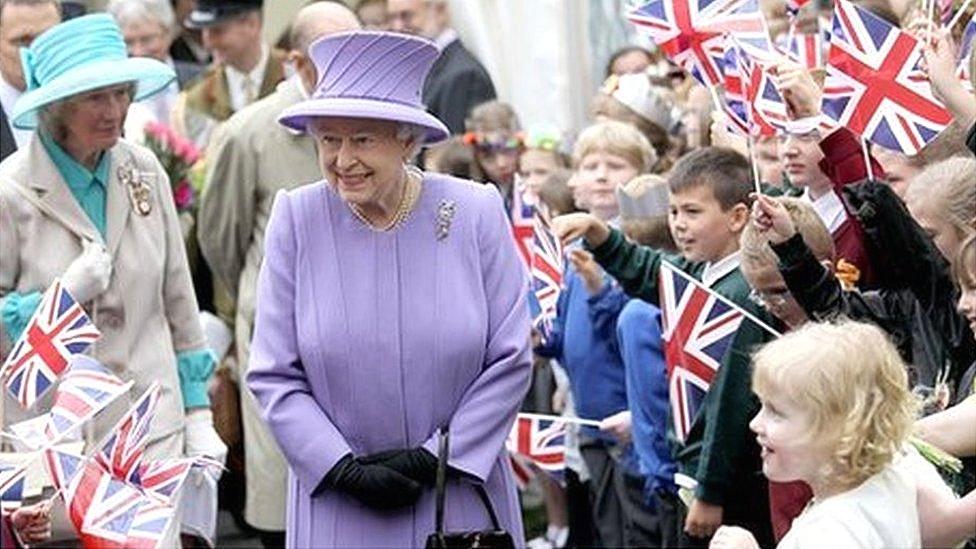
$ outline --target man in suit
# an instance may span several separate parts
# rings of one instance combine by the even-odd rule
[[[388,0],[387,6],[390,30],[425,37],[435,42],[441,53],[431,69],[423,89],[423,100],[430,112],[445,123],[453,134],[460,134],[465,132],[465,120],[472,107],[497,97],[490,77],[484,67],[462,44],[457,34],[450,26],[450,16],[446,0]]]
[[[204,46],[213,53],[215,62],[199,81],[179,95],[171,115],[172,126],[179,133],[190,139],[201,149],[205,149],[214,128],[241,108],[273,92],[278,83],[286,78],[285,53],[271,48],[262,39],[262,0],[200,0],[184,24],[201,29]]]
[[[305,7],[296,15],[289,39],[292,48],[287,57],[296,69],[296,75],[279,84],[275,92],[235,114],[215,132],[211,142],[206,186],[200,204],[197,235],[202,253],[217,280],[232,293],[233,311],[219,311],[222,318],[234,324],[236,354],[223,367],[232,367],[231,376],[241,381],[246,374],[254,318],[257,278],[263,255],[264,233],[277,190],[289,189],[321,179],[314,139],[289,131],[277,123],[277,117],[285,108],[298,103],[314,89],[317,78],[315,65],[308,56],[308,47],[319,38],[336,33],[358,29],[360,25],[352,11],[337,2],[318,2]],[[244,434],[246,482],[245,521],[260,532],[265,546],[284,546],[287,465],[274,439],[263,422],[255,402],[248,391],[242,391],[241,402]]]
[[[0,161],[29,143],[33,131],[14,128],[11,124],[9,116],[17,100],[27,87],[24,78],[21,65],[19,49],[30,45],[34,38],[61,21],[61,14],[58,2],[54,0],[1,0],[0,5],[0,108]]]

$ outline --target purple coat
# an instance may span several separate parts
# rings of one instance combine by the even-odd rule
[[[526,273],[515,247],[500,197],[493,188],[427,173],[415,211],[392,233],[375,232],[357,220],[339,196],[322,182],[277,194],[267,231],[265,259],[259,277],[255,328],[247,380],[290,466],[286,540],[290,547],[421,546],[434,526],[434,491],[429,489],[412,508],[380,513],[339,492],[328,491],[312,499],[310,493],[340,458],[351,451],[356,456],[421,445],[437,455],[437,428],[451,423],[450,466],[483,480],[502,525],[521,544],[522,526],[514,481],[503,446],[531,376]],[[447,530],[486,528],[490,522],[472,487],[455,481],[447,486]],[[438,214],[451,202],[456,206],[446,239],[437,239]]]

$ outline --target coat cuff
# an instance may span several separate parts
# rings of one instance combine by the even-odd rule
[[[177,353],[178,372],[184,405],[186,409],[211,406],[208,392],[208,383],[216,364],[215,356],[209,348],[189,351],[184,351]]]
[[[725,507],[725,498],[727,490],[727,486],[713,483],[704,482],[700,482],[695,489],[695,498],[709,504]]]
[[[25,294],[11,292],[6,296],[0,309],[0,319],[3,323],[5,331],[13,344],[19,339],[40,304],[42,297],[41,293],[36,291]]]
[[[611,256],[616,252],[620,245],[625,239],[623,233],[617,229],[611,228],[607,240],[598,246],[592,247],[584,241],[584,247],[593,254],[595,260],[602,265],[604,260]]]

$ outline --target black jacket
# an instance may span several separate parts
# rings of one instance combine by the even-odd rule
[[[465,130],[465,120],[472,107],[495,98],[496,93],[490,77],[482,65],[462,44],[459,40],[455,40],[445,47],[433,65],[425,82],[422,97],[429,111],[446,124],[452,134],[462,134]]]
[[[904,205],[888,186],[877,182],[866,181],[845,187],[844,198],[856,213],[864,228],[868,250],[882,289],[868,292],[843,291],[832,273],[820,264],[799,235],[772,248],[780,260],[780,270],[792,294],[812,318],[820,320],[840,315],[875,323],[889,334],[909,368],[909,384],[933,387],[940,373],[945,368],[950,385],[958,396],[971,392],[971,387],[960,387],[964,372],[976,359],[976,342],[967,322],[955,309],[959,294],[953,282],[948,263],[921,228],[910,216]]]

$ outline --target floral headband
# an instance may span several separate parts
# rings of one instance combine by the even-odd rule
[[[510,152],[520,150],[525,144],[525,140],[523,132],[519,132],[505,139],[491,139],[483,133],[469,131],[462,135],[462,142],[467,145],[475,147],[482,152],[489,153]]]

